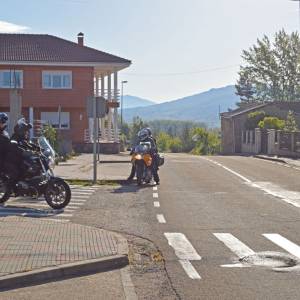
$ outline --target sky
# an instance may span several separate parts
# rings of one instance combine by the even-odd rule
[[[124,87],[124,93],[159,102],[168,101],[191,95],[214,88],[236,83],[243,48],[247,49],[265,34],[271,37],[283,27],[289,33],[299,29],[298,3],[290,0],[50,0],[12,0],[1,1],[0,18],[0,32],[47,33],[77,42],[77,34],[82,31],[85,35],[85,45],[132,60],[132,65],[120,73],[120,79],[129,81]]]

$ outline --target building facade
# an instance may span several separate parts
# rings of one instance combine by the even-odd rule
[[[88,149],[87,145],[92,142],[92,136],[93,120],[88,119],[86,111],[87,98],[91,96],[102,96],[106,98],[110,105],[107,116],[99,122],[99,126],[102,143],[109,145],[110,151],[117,152],[118,148],[118,102],[119,98],[118,79],[118,72],[130,65],[131,61],[88,47],[84,46],[84,37],[81,32],[77,37],[77,43],[49,35],[19,34],[0,34],[0,111],[10,112],[12,104],[12,93],[16,93],[21,100],[22,107],[21,112],[23,116],[33,124],[49,124],[58,129],[61,139],[72,148],[79,151]]]

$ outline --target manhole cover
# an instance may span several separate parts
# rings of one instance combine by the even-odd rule
[[[269,252],[260,252],[256,253],[253,255],[247,256],[241,259],[240,258],[240,262],[247,264],[264,267],[275,268],[275,269],[282,268],[289,268],[294,267],[298,265],[300,265],[300,261],[298,260],[293,256],[285,253],[275,252],[271,252],[267,251]]]

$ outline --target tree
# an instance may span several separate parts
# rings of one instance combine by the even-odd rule
[[[289,132],[293,132],[298,131],[298,126],[295,119],[294,113],[291,111],[289,111],[287,116],[287,120],[285,121],[285,125],[283,129],[285,131]]]
[[[241,102],[245,102],[282,101],[300,101],[300,39],[298,33],[287,34],[283,29],[275,35],[275,41],[272,44],[267,36],[257,40],[257,44],[252,46],[249,50],[244,50],[242,56],[244,64],[240,66],[239,77],[236,86],[236,94],[240,96]]]

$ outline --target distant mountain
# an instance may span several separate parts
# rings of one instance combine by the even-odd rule
[[[154,101],[152,101],[138,97],[129,95],[125,95],[123,98],[124,103],[123,104],[123,108],[125,109],[129,108],[144,107],[156,104]]]
[[[191,96],[172,101],[166,102],[145,107],[125,109],[123,114],[124,118],[127,122],[131,122],[134,116],[138,116],[145,120],[159,120],[163,119],[176,120],[186,120],[204,122],[210,127],[220,126],[219,113],[219,108],[221,112],[226,111],[230,108],[236,108],[236,103],[239,102],[239,97],[235,95],[235,87],[231,85],[221,88],[212,89],[208,91]]]

